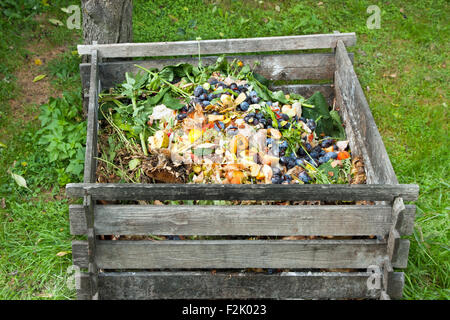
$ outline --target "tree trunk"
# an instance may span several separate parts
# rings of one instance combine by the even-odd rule
[[[122,43],[132,42],[132,0],[82,0],[83,32],[84,44],[92,44],[94,40],[99,44]],[[87,116],[88,102],[88,98],[83,98],[83,107],[84,115]],[[86,54],[82,59],[83,63],[90,62],[90,57]]]
[[[83,24],[83,36],[85,44],[92,44],[93,41],[97,41],[99,44],[120,43],[132,42],[132,0],[82,0]]]

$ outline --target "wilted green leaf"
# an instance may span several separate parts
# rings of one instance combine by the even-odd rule
[[[129,162],[129,166],[130,170],[134,170],[140,163],[140,160],[138,159],[133,159]]]
[[[162,102],[166,107],[171,109],[176,110],[183,108],[184,104],[180,102],[180,100],[173,97],[172,96],[170,93],[166,93],[163,98]]]
[[[54,25],[59,26],[64,26],[64,23],[57,19],[52,19],[54,18],[47,20]]]
[[[279,90],[281,91],[273,92],[272,95],[272,99],[280,102],[284,104],[287,104],[289,102],[286,98],[283,92],[283,91]]]
[[[47,76],[44,74],[42,74],[37,76],[33,79],[33,82],[36,82],[41,80]]]
[[[21,176],[17,174],[13,173],[11,173],[12,178],[14,179],[17,184],[21,187],[23,187],[29,190],[30,190],[27,186],[26,180]]]
[[[193,153],[198,156],[203,156],[210,155],[213,151],[213,149],[209,148],[198,148],[193,150]]]

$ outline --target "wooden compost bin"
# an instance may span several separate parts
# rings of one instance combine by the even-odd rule
[[[401,298],[405,275],[392,269],[407,266],[409,241],[400,237],[412,234],[415,214],[415,205],[404,205],[403,201],[415,201],[418,196],[418,186],[399,184],[352,64],[353,54],[347,53],[346,46],[356,45],[355,33],[315,35],[153,43],[139,43],[78,46],[78,53],[92,57],[89,64],[80,64],[85,101],[88,105],[88,120],[84,183],[68,184],[65,189],[70,197],[85,199],[82,205],[70,205],[70,222],[72,235],[87,235],[87,241],[73,241],[73,264],[87,270],[78,278],[78,299],[245,299],[250,298],[289,299]],[[96,184],[96,169],[99,92],[123,81],[125,72],[137,72],[136,64],[157,68],[182,62],[197,63],[199,49],[202,55],[232,54],[245,63],[261,62],[255,71],[272,80],[330,80],[328,84],[292,84],[275,87],[286,92],[295,92],[308,97],[315,91],[320,90],[331,104],[334,100],[342,118],[353,155],[364,159],[367,185],[299,185],[127,184]],[[295,205],[287,206],[265,205],[216,206],[162,205],[100,205],[96,200],[267,200],[292,201],[311,200],[334,201],[374,201],[374,205]],[[246,235],[257,236],[347,236],[346,240],[340,238],[313,240],[208,240],[120,241],[100,240],[96,235],[199,235],[222,236]],[[244,268],[287,268],[294,271],[274,274],[239,273]],[[301,50],[331,48],[327,53],[297,53]],[[217,57],[203,56],[203,64],[214,62]],[[154,57],[143,61],[130,61],[134,57]],[[341,268],[351,269],[355,272],[330,272]],[[291,52],[286,54],[267,54],[268,51]],[[101,62],[102,58],[117,58],[112,62]],[[236,56],[237,53],[258,53],[253,55]],[[378,235],[373,239],[368,239],[368,235]],[[369,288],[368,281],[376,284]]]

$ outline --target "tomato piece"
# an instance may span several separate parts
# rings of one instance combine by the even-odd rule
[[[350,154],[346,151],[341,151],[343,152],[339,152],[338,155],[337,159],[340,160],[342,160],[350,158]]]

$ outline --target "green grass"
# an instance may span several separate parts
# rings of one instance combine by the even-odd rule
[[[71,262],[70,254],[58,256],[57,253],[71,253],[68,218],[68,205],[67,200],[55,200],[47,194],[48,200],[41,195],[30,201],[23,201],[23,199],[7,199],[8,212],[2,212],[2,223],[0,227],[0,240],[3,249],[8,254],[0,256],[0,273],[5,276],[0,277],[0,298],[5,299],[28,299],[41,298],[66,299],[75,297],[73,292],[66,287],[67,276],[66,271]]]
[[[448,1],[353,1],[346,3],[339,1],[321,1],[324,5],[318,6],[319,1],[154,1],[134,0],[134,42],[182,40],[268,36],[333,32],[357,32],[358,44],[349,50],[355,52],[355,68],[365,93],[400,183],[416,183],[420,185],[415,234],[409,237],[411,244],[408,267],[405,271],[404,299],[450,299],[449,214],[449,173],[448,94],[449,26],[447,20],[449,9]],[[0,292],[0,298],[37,298],[50,292],[55,299],[75,296],[64,287],[65,269],[70,263],[70,255],[56,257],[57,252],[70,250],[66,199],[57,199],[58,187],[49,192],[52,186],[57,185],[58,173],[40,157],[40,153],[32,138],[39,125],[36,121],[26,124],[12,122],[6,106],[7,99],[20,92],[14,85],[13,73],[23,62],[27,54],[23,48],[28,41],[43,31],[48,39],[73,39],[73,33],[27,22],[19,27],[17,23],[8,27],[4,42],[0,41],[0,102],[0,134],[5,134],[7,141],[0,135],[0,142],[7,144],[7,148],[0,148],[0,176],[0,197],[6,197],[6,209],[0,209]],[[55,88],[61,89],[69,82],[72,91],[77,89],[78,76],[75,57],[67,53],[59,60],[48,64],[48,70]],[[374,4],[381,8],[381,29],[368,30],[366,26],[367,7]],[[5,171],[17,160],[15,172],[26,178],[32,192],[17,187]],[[11,53],[10,46],[17,48]]]
[[[44,54],[48,50],[66,43],[75,43],[76,32],[52,25],[46,20],[53,17],[62,20],[66,17],[59,8],[68,5],[71,1],[49,1],[50,6],[46,7],[39,1],[16,1],[19,6],[18,17],[12,18],[5,17],[0,9],[0,27],[1,31],[0,52],[0,142],[5,145],[0,146],[0,200],[4,199],[4,207],[0,205],[0,299],[74,299],[75,292],[67,288],[66,281],[69,276],[66,271],[71,264],[71,252],[67,200],[60,196],[62,192],[57,182],[59,177],[56,164],[49,163],[47,155],[37,143],[36,131],[41,127],[37,118],[39,107],[33,100],[22,105],[21,117],[17,117],[10,107],[9,99],[20,97],[24,90],[16,84],[15,72],[23,68],[26,61]],[[55,85],[55,90],[62,88],[62,81],[70,81],[72,90],[79,92],[79,72],[72,72],[76,67],[75,58],[67,58],[70,52],[49,63],[39,67]],[[21,175],[26,179],[30,191],[15,184],[8,171]],[[30,43],[42,42],[48,45],[43,49],[37,46],[28,47]],[[38,10],[28,10],[23,6],[25,2],[37,6]],[[36,20],[37,14],[43,14],[48,19]],[[69,70],[61,80],[61,71]],[[67,255],[58,256],[58,252],[67,252]]]

